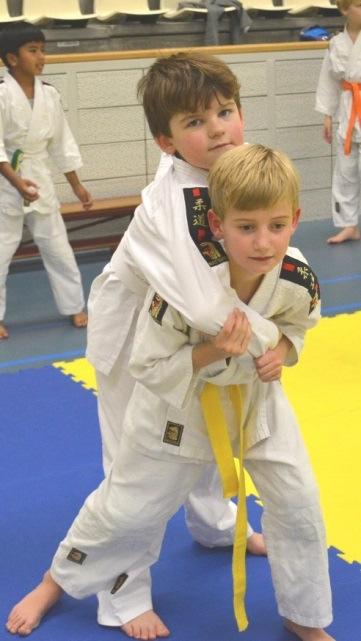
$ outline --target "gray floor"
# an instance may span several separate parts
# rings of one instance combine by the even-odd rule
[[[86,336],[86,331],[73,328],[68,319],[60,317],[53,302],[46,275],[39,260],[18,262],[13,264],[8,280],[8,310],[6,320],[11,335],[10,340],[0,341],[0,371],[11,371],[31,367],[38,367],[56,360],[71,359],[84,355]],[[357,242],[346,243],[340,246],[328,246],[324,241],[333,231],[332,224],[328,221],[302,223],[296,233],[293,244],[299,247],[309,261],[320,280],[324,315],[334,315],[340,313],[349,313],[361,308],[361,243]],[[100,252],[96,254],[79,255],[78,260],[82,274],[86,294],[88,294],[91,282],[109,259],[109,254]]]

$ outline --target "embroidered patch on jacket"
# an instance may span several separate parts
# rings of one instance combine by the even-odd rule
[[[82,565],[87,556],[87,554],[73,547],[67,556],[68,560],[78,564]]]
[[[149,310],[149,312],[154,321],[161,325],[164,314],[169,304],[163,299],[156,293],[155,293],[152,300]]]
[[[311,313],[320,299],[320,289],[317,277],[310,267],[305,263],[287,255],[286,255],[283,260],[280,277],[300,285],[307,289],[311,299],[309,312]]]
[[[207,188],[203,187],[194,187],[192,188],[185,188],[183,191],[185,200],[188,228],[192,239],[203,257],[211,267],[218,265],[229,260],[221,244],[213,239],[212,233],[209,227],[207,213],[211,206]]]
[[[184,426],[180,424],[172,422],[173,421],[168,421],[166,427],[163,438],[163,442],[171,445],[178,446],[180,445]]]
[[[115,594],[123,585],[127,579],[128,577],[129,576],[125,573],[121,573],[117,578],[111,591],[111,594]]]

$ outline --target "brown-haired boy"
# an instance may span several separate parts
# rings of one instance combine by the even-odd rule
[[[239,80],[223,61],[202,53],[189,52],[159,59],[148,69],[138,88],[148,123],[157,143],[168,153],[162,161],[154,182],[142,192],[142,202],[111,262],[93,283],[88,304],[89,316],[87,358],[95,366],[98,391],[98,411],[102,437],[104,470],[108,472],[117,449],[122,429],[124,413],[135,382],[130,375],[128,364],[137,316],[143,302],[148,281],[167,298],[177,296],[192,317],[196,303],[197,314],[202,311],[199,289],[193,293],[193,277],[187,255],[176,257],[171,246],[180,248],[178,230],[167,229],[172,217],[186,221],[186,207],[183,188],[198,190],[205,195],[205,200],[197,196],[197,220],[204,220],[207,207],[207,170],[228,147],[239,145],[243,140],[243,122],[240,109]],[[236,510],[234,503],[223,499],[217,469],[210,465],[185,503],[186,521],[193,538],[205,546],[233,545]],[[152,609],[150,585],[140,576],[135,606],[129,585],[123,588],[123,599],[115,602],[107,592],[99,594],[98,621],[104,625],[119,625],[129,634],[135,634],[138,623],[134,619]],[[255,353],[260,354],[279,340],[279,332],[275,326],[254,313],[253,320]],[[206,150],[198,137],[203,137],[201,124],[191,127],[177,121],[183,115],[207,116]],[[247,549],[253,553],[265,553],[263,537],[249,528]],[[210,274],[200,280],[203,297],[207,291],[207,282],[214,279]],[[193,251],[193,242],[187,226],[183,235]],[[154,214],[162,231],[151,232]],[[224,312],[218,308],[216,315],[220,328]],[[175,145],[169,145],[172,130],[176,136]],[[196,253],[195,260],[203,262],[201,256]],[[164,241],[164,232],[172,239]],[[134,250],[126,245],[136,243]],[[216,108],[209,109],[212,102]]]

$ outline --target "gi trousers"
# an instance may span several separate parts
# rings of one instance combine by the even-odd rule
[[[185,514],[187,527],[194,540],[207,547],[222,546],[231,546],[233,542],[237,508],[233,502],[224,498],[218,471],[214,463],[206,465],[198,482],[185,502]],[[113,460],[118,449],[126,407],[136,381],[129,375],[128,364],[136,323],[133,322],[121,353],[108,376],[96,370],[98,394],[98,411],[102,443],[103,464],[105,475],[110,472]],[[139,614],[152,608],[150,568],[146,568],[134,578],[131,583],[124,587],[122,599],[115,600],[109,591],[98,592],[98,622],[104,625],[114,626],[130,620]],[[251,536],[254,532],[248,523],[247,537]],[[159,539],[159,547],[163,540]]]
[[[361,204],[361,143],[352,142],[350,155],[346,155],[343,148],[344,140],[338,135],[337,146],[337,154],[332,183],[332,212],[334,225],[337,227],[349,227],[357,225]]]
[[[96,490],[89,496],[55,555],[50,570],[53,579],[69,594],[78,599],[103,590],[108,592],[115,604],[131,594],[133,582],[145,572],[158,557],[161,542],[166,524],[184,502],[201,477],[206,464],[190,461],[174,455],[174,460],[151,457],[137,450],[124,433],[111,472]],[[319,502],[319,496],[305,448],[296,423],[291,421],[288,426],[273,425],[270,437],[259,442],[247,451],[244,462],[258,490],[264,506],[263,526],[279,614],[301,625],[325,628],[332,620],[331,593],[328,572],[328,561],[324,528]],[[134,597],[132,619],[137,608],[137,601]],[[121,625],[127,622],[120,617],[117,622]],[[122,609],[115,607],[114,612]]]
[[[85,303],[80,274],[73,251],[68,240],[65,225],[59,211],[52,214],[39,214],[35,210],[25,215],[9,215],[0,211],[0,320],[4,320],[6,305],[6,281],[10,263],[15,252],[21,241],[23,230],[24,220],[39,249],[49,280],[55,302],[60,313],[64,315],[71,315],[81,312],[84,308]]]

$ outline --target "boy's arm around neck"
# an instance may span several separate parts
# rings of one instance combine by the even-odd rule
[[[183,409],[189,402],[200,380],[204,380],[226,373],[229,368],[229,362],[226,358],[225,351],[216,346],[208,350],[206,343],[195,343],[195,334],[199,338],[196,332],[192,332],[182,316],[162,299],[150,288],[139,316],[131,357],[129,363],[129,369],[134,378],[167,403],[179,409]],[[253,360],[248,356],[243,370],[242,358],[236,359],[238,363],[237,383],[249,382],[250,370],[254,372]],[[206,355],[202,355],[201,360],[196,364],[202,368],[195,372],[193,357],[194,350],[203,349],[205,344]]]
[[[251,327],[245,314],[236,309],[229,314],[224,325],[215,337],[208,336],[208,339],[194,346],[192,355],[193,369],[195,373],[207,366],[221,360],[226,360],[235,356],[238,357],[246,353],[251,337]]]
[[[170,201],[173,206],[165,207],[170,198],[163,200],[150,197],[149,201],[154,207],[145,206],[144,201],[137,210],[119,248],[111,260],[111,267],[121,280],[133,290],[134,273],[139,275],[173,307],[180,312],[190,326],[203,332],[214,335],[222,328],[228,315],[235,307],[246,313],[253,329],[248,351],[254,356],[259,356],[279,342],[280,334],[275,324],[266,319],[243,303],[230,288],[224,288],[214,268],[210,267],[199,252],[182,221],[185,217],[184,201],[182,192],[179,198]],[[157,190],[162,182],[158,181]]]

